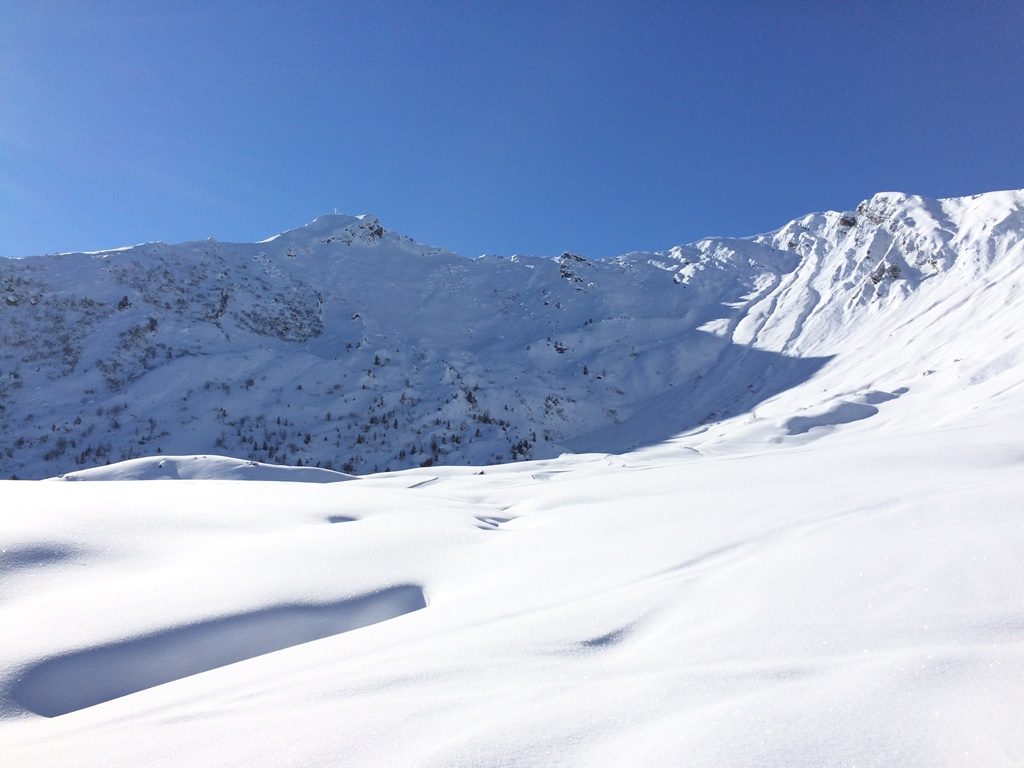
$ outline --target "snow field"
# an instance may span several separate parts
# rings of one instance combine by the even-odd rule
[[[20,764],[45,764],[66,754],[84,755],[79,764],[172,765],[177,744],[190,743],[196,764],[409,764],[609,765],[630,762],[707,765],[1008,765],[1021,748],[1024,577],[1020,419],[1007,417],[997,426],[986,422],[878,439],[839,426],[827,439],[703,457],[679,444],[662,446],[661,455],[585,456],[484,470],[417,471],[333,484],[208,482],[4,483],[17,550],[66,553],[12,569],[4,581],[6,713],[0,735]],[[393,618],[241,661],[49,719],[25,713],[28,704],[44,710],[62,691],[79,692],[162,660],[152,645],[179,633],[182,654],[205,626],[286,606],[330,606],[376,594]],[[92,653],[110,673],[91,683],[79,660]],[[331,525],[332,514],[354,519]]]

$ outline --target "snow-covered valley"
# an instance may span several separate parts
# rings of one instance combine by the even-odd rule
[[[853,211],[812,214],[759,237],[723,238],[600,262],[575,256],[466,259],[385,231],[377,219],[330,216],[258,244],[150,244],[117,251],[0,261],[0,397],[4,476],[64,478],[0,483],[0,752],[12,765],[809,766],[1013,766],[1024,753],[1024,218],[1024,189],[941,201],[880,193]]]

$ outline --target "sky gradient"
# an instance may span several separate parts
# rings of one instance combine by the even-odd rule
[[[0,8],[0,256],[105,248],[149,240],[257,240],[331,211],[377,214],[386,227],[472,257],[481,253],[556,255],[565,249],[600,258],[638,249],[661,249],[709,235],[747,235],[770,229],[808,211],[851,208],[876,191],[898,190],[936,197],[1024,187],[1024,3],[925,3],[361,2],[232,3],[70,2],[7,0]]]

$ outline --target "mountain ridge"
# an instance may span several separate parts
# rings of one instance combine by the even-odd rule
[[[850,211],[810,213],[770,232],[743,238],[706,238],[658,252],[633,252],[609,259],[590,259],[567,252],[552,258],[484,255],[471,260],[387,230],[376,216],[329,215],[255,243],[149,243],[117,249],[0,261],[0,414],[3,418],[0,476],[41,477],[146,455],[223,454],[265,463],[317,465],[353,474],[443,463],[484,464],[557,455],[565,450],[611,452],[653,444],[728,418],[838,406],[824,390],[852,386],[888,392],[915,384],[922,370],[954,371],[950,360],[980,357],[976,339],[935,342],[937,331],[1006,324],[998,309],[1020,302],[1024,189],[934,200],[901,193],[878,193]],[[989,381],[995,368],[1016,377],[1019,336],[1009,327],[1003,339],[988,340],[975,369],[938,377],[954,391],[958,375]],[[927,361],[944,347],[964,347],[941,366]],[[763,439],[794,439],[782,420]],[[881,338],[903,357],[871,352]]]

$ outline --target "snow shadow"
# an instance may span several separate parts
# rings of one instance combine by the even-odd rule
[[[77,550],[61,545],[39,544],[21,547],[11,547],[0,550],[0,579],[21,569],[58,565],[72,558],[77,554]]]
[[[328,523],[333,524],[337,524],[351,522],[355,522],[359,519],[354,517],[343,515],[331,515],[326,518]]]
[[[24,709],[45,717],[56,717],[172,681],[282,649],[350,631],[425,608],[425,596],[420,586],[404,585],[334,603],[322,605],[283,605],[167,629],[156,633],[47,659],[25,670],[11,690],[11,699]]]
[[[787,434],[793,435],[805,434],[815,427],[837,426],[865,419],[877,414],[879,409],[875,406],[862,403],[842,402],[831,409],[819,415],[803,417],[799,416],[788,419],[785,423]]]
[[[791,357],[778,353],[730,343],[723,349],[714,362],[691,379],[636,405],[632,415],[620,422],[563,442],[570,449],[577,452],[622,453],[662,442],[706,424],[734,417],[751,411],[763,401],[809,380],[834,357]]]
[[[631,628],[626,626],[598,636],[582,640],[579,644],[582,647],[588,649],[600,649],[607,648],[618,645],[628,638]]]
[[[805,434],[816,427],[829,427],[842,425],[869,418],[879,412],[877,405],[895,400],[910,390],[906,387],[901,387],[891,392],[873,390],[859,396],[852,401],[842,401],[823,413],[810,416],[797,416],[786,420],[785,426],[789,435]]]
[[[478,523],[477,528],[490,531],[500,530],[502,525],[511,521],[516,518],[511,517],[490,515],[488,516],[475,516]]]

